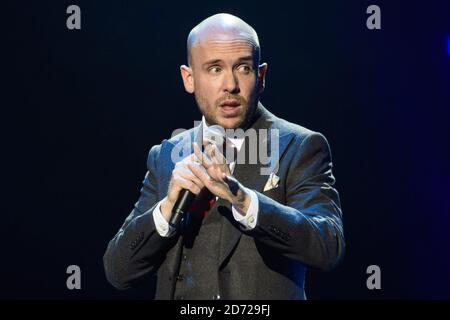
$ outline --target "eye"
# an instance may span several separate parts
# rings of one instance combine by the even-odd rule
[[[250,66],[246,65],[241,65],[238,67],[238,71],[244,74],[248,74],[252,72],[252,68]]]
[[[220,73],[222,69],[218,66],[210,66],[212,67],[208,68],[208,72],[214,74]]]

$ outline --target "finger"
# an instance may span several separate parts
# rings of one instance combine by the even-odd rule
[[[197,195],[198,194],[199,194],[201,190],[194,182],[189,180],[182,177],[181,176],[180,174],[176,173],[174,176],[174,181],[173,179],[174,184],[182,189],[186,189]]]
[[[200,148],[196,142],[193,143],[194,153],[199,160],[202,165],[206,168],[208,168],[212,163],[211,159],[204,153],[202,152]]]
[[[209,144],[204,147],[204,154],[205,154],[210,158],[212,158],[213,155],[212,152],[214,144]]]
[[[196,159],[196,163],[197,162],[201,163],[202,161],[202,153],[197,143],[195,142],[193,142],[192,145],[194,152],[194,154],[193,154]]]
[[[213,179],[217,181],[225,182],[223,180],[223,169],[220,168],[219,165],[214,165],[208,169],[208,173],[211,177]]]
[[[175,168],[176,166],[176,170],[181,170],[186,172],[190,172],[190,169],[188,168],[188,164],[200,164],[201,166],[200,162],[197,161],[197,157],[196,156],[192,159],[186,159],[180,162],[176,163]]]
[[[204,167],[200,165],[196,164],[188,164],[189,169],[199,178],[204,185],[205,186],[208,188],[211,186],[211,178]]]
[[[225,158],[216,145],[214,145],[213,148],[213,161],[214,161],[219,164],[226,164],[226,160]]]
[[[190,164],[200,166],[202,165],[200,163],[193,160],[185,160],[185,161],[178,163],[177,164],[175,169],[174,172],[179,174],[184,178],[189,180],[193,180],[199,187],[203,188],[204,186],[202,182],[198,178],[191,170],[188,166]]]
[[[215,144],[210,144],[205,147],[204,155],[205,154],[206,154],[211,162],[211,164],[225,164],[219,159],[221,159],[220,156],[221,154],[218,148]],[[207,169],[209,169],[209,166],[206,166]]]
[[[177,174],[180,174],[178,175],[185,179],[194,182],[201,190],[204,186],[204,185],[200,179],[196,176],[189,170],[189,172],[183,171],[181,171]],[[187,168],[186,170],[188,170]]]
[[[230,169],[228,166],[226,158],[223,155],[220,151],[218,147],[215,144],[214,149],[214,153],[213,151],[214,156],[212,160],[213,160],[213,164],[214,163],[220,168],[221,172],[223,172],[227,174],[232,174],[230,173]],[[222,175],[220,173],[220,181],[223,181]]]
[[[209,181],[215,180],[216,181],[221,181],[223,182],[222,174],[223,170],[220,165],[216,164],[211,164],[211,166],[207,169],[197,163],[193,162],[189,164],[188,163],[189,168],[197,177],[202,178],[194,171],[193,171],[189,165],[191,165],[195,168],[197,168],[206,175]],[[201,182],[205,183],[204,181]]]
[[[215,154],[214,147],[215,146],[209,146],[208,150],[204,151],[207,152],[211,155],[211,161],[210,165],[206,166],[204,166],[207,172],[207,173],[213,180],[220,181],[222,180],[222,172],[226,172],[224,167],[223,166],[220,162],[220,161]]]
[[[196,154],[194,153],[192,153],[187,159],[188,163],[190,161],[199,162],[199,160]]]
[[[224,151],[225,151],[222,146],[223,145],[213,144],[209,144],[209,145],[205,147],[205,153],[211,158],[213,158],[215,156],[219,157],[220,160],[221,158],[225,159],[224,155]],[[224,162],[225,164],[225,161]]]

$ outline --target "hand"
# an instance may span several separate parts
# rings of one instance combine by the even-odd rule
[[[175,168],[172,172],[171,180],[170,181],[168,191],[166,198],[162,202],[160,208],[162,214],[166,221],[169,221],[171,216],[173,207],[179,196],[180,190],[186,189],[197,195],[205,186],[201,180],[193,173],[189,167],[190,164],[194,163],[197,159],[194,153],[175,164]]]
[[[219,197],[226,200],[239,209],[238,211],[245,215],[248,209],[250,202],[250,196],[244,187],[232,176],[225,158],[214,144],[206,145],[204,154],[200,149],[197,143],[193,143],[194,153],[196,161],[188,163],[188,166],[190,170],[202,183],[210,192]]]

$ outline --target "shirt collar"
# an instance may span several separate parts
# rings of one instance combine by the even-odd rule
[[[237,150],[237,151],[241,151],[240,150],[244,141],[244,138],[229,138],[228,140],[230,141]],[[204,116],[202,116],[202,129],[203,137],[205,134],[206,129],[207,131],[208,125]]]

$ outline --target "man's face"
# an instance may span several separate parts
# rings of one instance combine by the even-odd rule
[[[201,112],[209,124],[217,124],[225,128],[236,128],[244,124],[248,117],[252,115],[257,103],[259,94],[263,89],[263,83],[266,65],[258,66],[252,44],[248,39],[231,35],[219,35],[211,38],[199,40],[191,50],[191,64],[189,72],[182,72],[185,85],[187,91],[195,94],[196,101]],[[191,86],[186,86],[186,81],[190,82]]]

